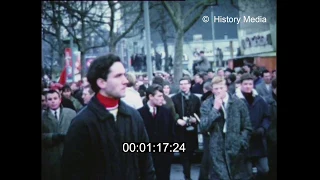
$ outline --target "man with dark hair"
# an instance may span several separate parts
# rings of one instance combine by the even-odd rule
[[[243,70],[239,70],[236,74],[236,82],[238,79],[239,81],[241,77],[244,73],[244,71]]]
[[[80,104],[79,100],[72,96],[72,90],[70,86],[66,84],[66,86],[65,84],[62,88],[62,96],[67,99],[71,100],[71,101],[73,104],[76,110],[77,113],[82,107],[83,107],[81,103]]]
[[[49,90],[45,95],[45,99],[47,107],[42,114],[42,175],[42,180],[61,180],[61,169],[60,167],[62,151],[64,146],[64,139],[72,119],[76,116],[76,112],[74,110],[61,106],[61,95],[55,90]]]
[[[112,179],[155,180],[155,175],[152,158],[150,153],[126,153],[122,152],[122,147],[124,142],[146,143],[150,141],[146,132],[143,120],[138,111],[119,100],[124,97],[128,81],[125,75],[125,69],[118,56],[111,54],[101,56],[94,60],[90,66],[87,74],[87,78],[95,94],[87,105],[73,120],[65,139],[65,146],[62,159],[62,174],[64,180]]]
[[[194,76],[194,80],[195,84],[192,86],[191,91],[193,93],[197,94],[201,94],[205,93],[203,91],[204,80],[203,75],[202,73],[198,73]]]
[[[92,90],[90,85],[86,85],[88,86],[83,87],[82,94],[83,101],[86,106],[94,95],[95,94],[93,90]]]
[[[143,84],[141,85],[140,86],[138,91],[141,97],[145,96],[145,92],[148,87],[149,87],[149,79],[147,75],[143,75]]]
[[[200,115],[200,107],[201,103],[200,100],[197,96],[190,92],[191,84],[191,80],[188,78],[181,78],[179,82],[180,92],[173,96],[172,98],[175,108],[176,112],[179,116],[178,121],[177,119],[176,135],[178,142],[186,142],[186,152],[181,154],[181,159],[183,167],[183,172],[186,179],[190,179],[191,175],[191,160],[194,150],[198,148],[198,140],[197,121],[194,114]]]
[[[217,71],[217,76],[220,76],[224,78],[225,77],[225,73],[223,69],[221,68],[220,67]]]
[[[258,87],[256,86],[262,83],[263,81],[263,79],[259,76],[261,75],[260,71],[256,69],[257,70],[253,70],[252,75],[253,75],[255,79],[254,80],[254,88]]]
[[[80,90],[79,82],[78,83],[76,82],[72,82],[71,84],[70,82],[70,87],[72,91],[72,96],[76,98],[81,104],[81,105],[85,105],[84,104],[82,96],[82,93],[83,89],[81,88]]]
[[[230,93],[232,96],[235,92],[236,86],[235,87],[236,75],[232,74],[231,74],[225,79],[227,79],[228,93]]]
[[[251,73],[252,69],[252,65],[249,63],[245,63],[242,68],[245,73]]]
[[[204,94],[202,95],[200,99],[201,99],[201,103],[212,96],[212,83],[210,82],[205,82],[203,86],[203,90]]]
[[[271,75],[269,71],[267,70],[263,70],[262,75],[263,76],[263,80],[260,84],[256,86],[256,89],[259,95],[269,104],[271,103],[272,99],[272,94],[271,79]]]
[[[64,86],[60,85],[62,84],[57,83],[53,84],[50,88],[51,90],[55,90],[56,91],[60,94],[61,98],[61,103],[63,107],[69,108],[76,111],[76,110],[75,106],[74,106],[72,101],[70,99],[66,98],[63,96],[62,95],[62,87]]]
[[[207,72],[208,80],[207,78],[206,82],[210,82],[210,84],[212,80],[215,75],[215,71],[214,71],[211,69],[210,68]]]
[[[234,73],[232,72],[234,71],[230,68],[228,68],[224,70],[224,75],[226,79],[230,74]]]
[[[168,96],[164,94],[163,95],[164,100],[163,105],[164,107],[169,109],[174,120],[177,120],[178,118],[178,114],[177,116],[176,112],[172,99]],[[160,77],[154,77],[153,82],[152,80],[152,84],[157,84],[163,87],[164,87],[165,83],[164,79]],[[146,104],[147,102],[147,98],[145,98],[143,103]]]
[[[249,173],[256,172],[257,169],[258,177],[262,179],[266,178],[269,171],[268,161],[267,154],[267,132],[270,125],[270,116],[269,112],[268,105],[264,99],[259,95],[258,95],[257,91],[253,89],[253,85],[254,77],[250,74],[246,73],[241,76],[241,84],[240,88],[236,90],[235,96],[243,101],[246,105],[249,111],[252,128],[253,130],[249,145],[248,160],[248,169]]]
[[[146,92],[146,96],[147,102],[142,108],[138,109],[143,120],[147,131],[150,142],[165,142],[170,143],[174,142],[175,136],[174,130],[175,122],[174,118],[170,115],[170,111],[167,108],[163,107],[164,96],[162,86],[157,84],[153,84],[147,88]],[[173,157],[173,153],[167,152],[163,152],[161,153],[152,153],[153,160],[156,173],[157,180],[169,180],[170,176],[171,162]]]
[[[196,63],[195,62],[194,68],[194,72],[193,72],[194,74],[199,73],[207,72],[208,70],[209,68],[210,70],[210,64],[207,58],[205,57],[204,52],[205,51],[200,51],[200,61]]]

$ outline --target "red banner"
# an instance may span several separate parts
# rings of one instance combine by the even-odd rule
[[[68,78],[72,77],[72,52],[71,48],[66,48],[65,51],[65,60],[66,62],[65,67],[67,72],[67,76]]]

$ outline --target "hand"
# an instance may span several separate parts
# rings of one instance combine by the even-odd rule
[[[220,96],[216,96],[214,100],[214,106],[213,107],[218,110],[221,108],[223,102],[221,97]]]
[[[196,121],[196,118],[191,116],[189,120],[191,123],[196,123],[197,119]]]
[[[178,119],[177,122],[180,126],[185,126],[186,125],[186,121],[182,120],[183,119]]]

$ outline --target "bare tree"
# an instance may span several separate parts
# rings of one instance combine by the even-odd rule
[[[63,41],[61,36],[62,28],[61,24],[59,23],[62,15],[61,10],[61,5],[57,4],[52,1],[43,1],[42,4],[42,40],[43,40],[50,45],[50,48],[57,52],[59,57],[58,58],[58,63],[61,67],[64,63],[63,58],[64,50],[63,52],[64,46]],[[50,58],[54,59],[54,56]]]
[[[256,26],[255,23],[241,23],[239,28],[242,29],[246,29],[248,34],[249,33],[254,33],[258,31],[264,31],[270,29],[269,24],[275,24],[276,22],[276,16],[277,18],[276,10],[277,6],[276,5],[276,0],[239,0],[239,4],[240,14],[243,14],[247,16],[254,17],[260,16],[266,18],[267,23],[262,23],[258,25],[260,26]]]
[[[175,43],[174,66],[174,80],[176,86],[177,83],[182,76],[182,68],[183,48],[184,34],[192,27],[206,9],[210,5],[216,5],[218,4],[217,0],[213,2],[213,0],[203,0],[194,2],[187,1],[179,2],[170,2],[162,1],[163,6],[167,11],[173,23],[175,31],[176,39]]]
[[[168,72],[169,72],[169,59],[168,44],[168,40],[173,39],[174,39],[174,31],[172,22],[167,12],[163,6],[159,6],[160,3],[158,2],[154,2],[150,4],[151,6],[154,5],[152,9],[151,7],[150,14],[150,24],[151,28],[155,30],[159,35],[163,44],[164,48],[165,58],[165,71]]]
[[[143,13],[143,6],[142,2],[134,2],[138,5],[133,6],[133,2],[127,2],[123,1],[123,2],[119,1],[119,2],[108,1],[111,13],[111,19],[115,19],[115,12],[117,11],[121,11],[122,16],[118,19],[124,20],[125,23],[121,25],[118,27],[115,26],[114,21],[111,20],[108,24],[110,28],[109,35],[109,42],[110,52],[115,52],[115,49],[117,44],[121,39],[133,37],[139,35],[137,34],[130,33],[130,32],[138,22],[140,19]],[[119,8],[116,8],[118,4]],[[117,33],[114,32],[116,31]]]
[[[65,38],[61,33],[63,30],[67,32],[67,36],[73,38],[81,53],[81,67],[86,67],[85,56],[88,51],[92,49],[109,46],[109,52],[115,52],[116,45],[121,39],[126,37],[135,24],[141,16],[142,12],[142,3],[139,1],[139,8],[135,8],[135,12],[131,12],[131,16],[137,14],[134,20],[132,20],[130,26],[124,27],[116,26],[124,16],[123,15],[118,18],[115,16],[119,16],[120,12],[130,12],[128,3],[108,1],[107,2],[93,1],[88,2],[82,1],[74,2],[60,1],[51,3],[59,6],[60,10],[54,13],[59,14],[55,20],[61,29],[53,32],[54,37],[58,39]],[[97,37],[101,40],[98,44],[90,42],[92,37]],[[85,76],[85,68],[81,68],[81,76]],[[105,28],[109,31],[108,35],[102,32]],[[47,16],[51,14],[48,12]],[[132,1],[131,6],[132,8]]]

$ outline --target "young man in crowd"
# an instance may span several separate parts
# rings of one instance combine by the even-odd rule
[[[202,132],[206,133],[210,136],[209,143],[210,161],[211,167],[210,180],[228,180],[226,179],[241,180],[248,179],[250,175],[247,170],[246,159],[246,154],[248,150],[250,135],[252,128],[248,110],[245,104],[239,99],[231,96],[227,91],[227,86],[225,78],[220,76],[215,76],[212,81],[212,91],[214,95],[210,98],[204,101],[200,110],[201,116],[200,127]],[[207,176],[202,179],[209,179]]]
[[[61,180],[61,170],[60,166],[62,153],[64,146],[64,139],[72,119],[76,116],[76,112],[70,108],[62,107],[61,102],[61,95],[55,90],[49,90],[45,95],[45,99],[47,107],[42,114],[42,179],[47,180]]]
[[[155,173],[152,158],[150,153],[140,153],[136,152],[128,153],[123,153],[123,142],[148,143],[149,141],[148,136],[142,119],[138,111],[124,103],[120,98],[124,97],[128,81],[125,75],[125,69],[119,57],[113,54],[109,54],[95,59],[90,66],[87,74],[87,78],[95,94],[85,108],[79,112],[72,122],[65,139],[65,146],[62,158],[62,174],[64,180],[93,180],[108,179],[155,180]]]

